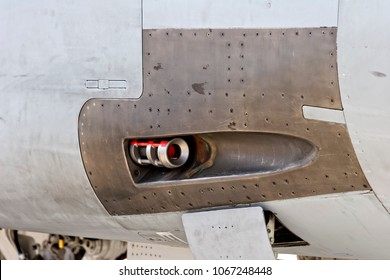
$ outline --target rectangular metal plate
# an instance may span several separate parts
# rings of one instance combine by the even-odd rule
[[[192,252],[196,259],[209,259],[213,260],[224,259],[231,259],[235,260],[242,259],[275,259],[274,254],[272,250],[267,232],[263,211],[261,207],[254,207],[250,208],[243,208],[219,210],[184,214],[182,219],[189,244]]]

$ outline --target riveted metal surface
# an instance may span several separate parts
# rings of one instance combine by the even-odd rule
[[[336,59],[336,28],[317,28],[313,29],[289,29],[251,30],[237,29],[215,30],[144,30],[143,41],[144,92],[140,99],[94,99],[87,102],[82,109],[79,120],[80,147],[86,171],[96,194],[109,213],[113,215],[123,215],[190,210],[218,206],[250,203],[366,189],[370,188],[359,166],[345,125],[304,119],[302,112],[303,105],[335,109],[342,109],[339,92]],[[297,137],[312,143],[318,150],[315,160],[301,168],[268,174],[260,174],[249,176],[229,176],[214,180],[201,179],[166,181],[158,187],[133,183],[137,170],[130,171],[127,162],[129,158],[124,144],[128,139],[152,138],[222,132],[227,133],[270,133]]]

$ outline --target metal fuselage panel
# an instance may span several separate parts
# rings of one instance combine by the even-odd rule
[[[69,3],[69,1],[43,1],[27,1],[16,3],[12,1],[1,1],[0,16],[1,49],[0,56],[0,95],[2,99],[0,106],[0,227],[23,229],[73,235],[94,236],[109,239],[137,238],[137,230],[133,234],[132,229],[150,228],[150,224],[135,218],[130,224],[125,218],[118,221],[109,216],[92,191],[81,160],[78,138],[78,119],[81,107],[89,99],[95,97],[108,97],[113,98],[139,96],[142,92],[142,42],[141,1],[115,1],[115,5],[106,1],[88,1]],[[127,90],[109,89],[88,89],[85,81],[98,79],[128,80]],[[181,218],[177,216],[164,221],[169,224]]]
[[[316,195],[370,189],[360,168],[352,147],[345,125],[305,119],[302,112],[303,105],[342,110],[337,74],[336,28],[307,29],[175,29],[143,30],[143,43],[144,92],[139,100],[122,100],[94,99],[87,102],[81,111],[79,122],[81,150],[87,173],[97,195],[104,206],[112,215],[122,215],[181,211],[228,205],[233,205]],[[128,165],[126,139],[170,137],[181,135],[199,135],[207,133],[212,137],[213,133],[225,133],[223,138],[227,139],[240,134],[249,151],[246,155],[243,149],[235,156],[247,158],[251,162],[251,148],[254,154],[264,143],[251,136],[257,133],[264,133],[263,138],[267,138],[267,133],[296,137],[308,141],[318,150],[316,157],[305,164],[287,171],[281,170],[275,174],[264,172],[250,172],[244,176],[239,172],[224,176],[228,170],[221,170],[218,180],[207,175],[202,178],[176,180],[148,186],[134,183],[142,167],[134,167],[130,170]],[[277,156],[274,151],[274,162],[281,161],[288,157],[288,153]],[[219,149],[216,159],[230,152]],[[265,152],[257,156],[265,161],[267,156]]]
[[[371,23],[364,27],[365,31],[376,19],[362,7],[344,8],[336,31],[339,1],[218,1],[165,1],[161,0],[127,1],[40,1],[2,1],[0,5],[0,97],[0,227],[80,236],[146,242],[162,242],[169,245],[186,246],[173,240],[186,240],[181,219],[182,210],[192,209],[186,200],[190,194],[196,194],[196,209],[205,208],[204,197],[210,197],[217,207],[227,200],[220,189],[228,180],[192,186],[186,198],[165,196],[166,187],[160,188],[162,200],[147,199],[143,215],[122,215],[138,208],[120,196],[124,190],[126,199],[139,192],[134,198],[149,191],[132,183],[126,160],[123,139],[110,138],[110,131],[101,131],[102,126],[125,133],[121,136],[155,136],[218,131],[222,133],[281,133],[307,141],[319,148],[317,158],[302,170],[310,170],[310,177],[302,176],[296,168],[285,173],[289,178],[279,175],[246,177],[244,184],[239,178],[227,185],[241,188],[227,194],[234,203],[258,205],[272,212],[292,231],[311,245],[300,248],[278,248],[279,251],[334,257],[365,258],[388,258],[389,215],[370,188],[385,191],[386,172],[382,168],[368,176],[371,184],[366,191],[345,192],[364,188],[366,182],[353,151],[345,125],[303,119],[301,108],[302,104],[340,110],[345,107],[348,128],[358,132],[360,123],[375,129],[368,132],[379,137],[379,142],[370,142],[365,146],[380,147],[386,137],[386,114],[372,113],[386,105],[386,84],[375,83],[380,102],[366,110],[382,127],[360,120],[359,111],[371,102],[370,91],[358,91],[368,87],[363,75],[348,75],[353,71],[365,68],[354,64],[363,53],[353,52],[360,39],[351,17],[356,16],[359,20],[371,15]],[[95,135],[105,137],[87,145],[96,152],[87,156],[105,158],[108,149],[114,150],[114,162],[95,162],[94,177],[110,171],[115,181],[125,178],[124,186],[101,184],[107,192],[95,194],[84,169],[79,140],[79,119],[92,103],[105,106],[96,116],[104,120],[96,126]],[[380,149],[369,162],[365,153],[357,153],[365,171],[388,164]],[[271,53],[277,65],[293,67],[288,71],[274,71],[275,75],[253,76],[248,70],[264,71],[272,69]],[[232,65],[228,75],[227,48],[218,30],[224,30],[235,45],[231,45]],[[152,213],[151,206],[172,205],[172,199],[180,202],[176,212]],[[358,103],[349,103],[343,91],[362,97]],[[103,197],[120,197],[119,203],[100,204]],[[375,67],[373,79],[380,81],[386,71]],[[191,84],[203,84],[203,88],[205,95],[194,91]],[[342,104],[339,96],[337,71],[341,64],[340,76]],[[274,116],[268,124],[265,120],[269,107]],[[104,139],[112,146],[96,150]],[[268,85],[268,94],[262,98],[260,89]],[[278,32],[267,39],[262,35],[267,31]],[[188,46],[192,51],[187,53],[175,46]],[[112,116],[130,117],[115,123]],[[389,55],[385,52],[379,59],[383,64]],[[219,87],[210,74],[220,77]],[[157,114],[159,106],[164,125],[160,122]],[[233,119],[236,131],[227,127]],[[300,87],[310,84],[315,92]],[[204,116],[201,122],[194,119],[196,115]],[[355,41],[345,34],[356,34]],[[177,29],[183,29],[183,41]],[[248,36],[242,36],[243,30],[249,30]],[[225,86],[229,74],[231,86]],[[139,111],[129,107],[136,103]],[[379,198],[387,203],[383,192]],[[169,115],[161,109],[172,109]],[[164,88],[175,94],[177,101]],[[140,128],[139,121],[148,123]],[[203,191],[207,193],[201,196],[196,192]],[[173,32],[166,37],[166,29]],[[283,76],[283,84],[276,81]],[[358,86],[350,90],[348,84]],[[148,38],[148,32],[157,36]],[[247,90],[253,94],[243,96]],[[245,58],[239,57],[241,49]],[[241,60],[246,66],[241,70]],[[95,123],[89,118],[88,125]],[[157,106],[154,100],[162,101]]]
[[[340,1],[340,32],[338,37],[339,61],[339,73],[342,101],[345,108],[345,115],[353,144],[360,163],[374,191],[389,212],[390,210],[390,190],[389,186],[390,178],[390,112],[389,108],[390,98],[388,91],[390,84],[390,63],[389,59],[390,53],[390,35],[385,31],[389,25],[388,11],[390,7],[389,2],[376,0],[368,2],[361,0],[357,1]]]

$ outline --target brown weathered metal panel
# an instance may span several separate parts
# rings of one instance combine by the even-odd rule
[[[79,124],[80,146],[85,167],[95,192],[107,211],[113,215],[123,215],[188,210],[232,204],[242,204],[367,189],[368,184],[359,166],[345,125],[304,119],[302,113],[302,105],[336,109],[342,109],[339,91],[336,58],[336,28],[318,28],[314,29],[292,29],[248,30],[238,29],[216,30],[144,30],[143,41],[144,91],[140,99],[94,99],[87,102],[80,113]],[[218,180],[188,180],[163,181],[159,187],[135,184],[127,163],[128,157],[124,144],[128,139],[151,138],[212,133],[242,133],[246,132],[279,134],[301,138],[314,145],[317,150],[317,157],[311,163],[299,168],[268,174],[259,174],[251,176],[228,176]]]

